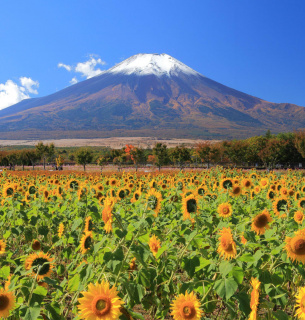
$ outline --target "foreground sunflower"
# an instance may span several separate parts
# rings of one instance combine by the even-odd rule
[[[296,310],[296,314],[299,319],[304,320],[305,320],[305,287],[301,287],[300,289],[299,287],[298,293],[296,296],[296,308],[299,308]]]
[[[295,222],[299,223],[297,224],[302,224],[304,217],[304,215],[302,211],[299,210],[295,212],[294,217]]]
[[[28,270],[32,269],[33,273],[34,278],[35,277],[37,276],[37,280],[40,281],[44,279],[44,277],[48,277],[51,275],[53,267],[53,263],[52,265],[53,260],[49,255],[42,252],[38,252],[40,253],[34,253],[29,256],[26,260],[25,262],[25,266],[26,270]]]
[[[120,308],[123,302],[118,295],[115,285],[110,289],[109,283],[103,280],[102,283],[90,284],[88,286],[88,292],[81,292],[83,296],[82,298],[78,299],[79,305],[78,307],[79,311],[79,315],[80,319],[89,320],[96,320],[100,319],[109,320],[117,320],[121,314]]]
[[[150,239],[149,244],[150,249],[152,252],[154,256],[155,258],[158,251],[160,247],[161,249],[160,241],[154,234]]]
[[[236,243],[234,242],[230,228],[224,228],[219,232],[220,236],[219,239],[220,243],[218,247],[218,248],[217,252],[227,260],[230,260],[231,258],[235,258],[237,252],[236,247]]]
[[[61,238],[63,234],[64,230],[64,224],[62,223],[60,223],[58,229],[58,237]]]
[[[272,220],[272,219],[268,211],[268,210],[264,209],[263,212],[254,217],[252,221],[251,230],[255,231],[257,235],[261,235],[265,233],[266,229],[269,229],[269,222],[273,221]]]
[[[218,206],[217,211],[221,217],[226,218],[231,216],[232,214],[232,208],[231,204],[226,202],[227,203],[223,203]]]
[[[194,292],[191,292],[189,295],[186,291],[185,295],[181,294],[174,299],[171,305],[172,310],[171,315],[173,316],[174,320],[200,320],[203,312],[199,309],[200,305],[200,304]]]
[[[6,243],[2,240],[0,240],[0,254],[4,254],[5,253]]]
[[[252,277],[251,282],[252,287],[250,304],[251,312],[249,318],[249,320],[256,320],[257,318],[257,310],[259,302],[259,287],[261,283],[257,278],[253,278]]]
[[[82,237],[80,243],[81,250],[82,254],[85,254],[92,246],[93,240],[92,236],[92,232],[86,232]]]
[[[294,237],[286,237],[285,241],[286,243],[285,249],[286,249],[288,257],[293,261],[295,261],[295,260],[299,262],[305,263],[305,230],[303,229],[296,232]]]
[[[197,213],[197,201],[196,197],[192,194],[188,195],[190,196],[185,197],[182,199],[183,217],[184,220],[189,219],[191,219],[191,213]]]
[[[13,293],[9,291],[2,289],[0,291],[0,317],[6,318],[10,316],[9,315],[10,311],[14,308],[15,304],[15,297]]]

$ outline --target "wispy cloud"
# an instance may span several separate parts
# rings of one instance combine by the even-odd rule
[[[60,68],[61,67],[65,69],[70,72],[72,69],[72,67],[68,65],[62,63],[58,63],[58,67]]]
[[[96,55],[90,54],[88,60],[84,62],[79,62],[75,65],[69,65],[62,63],[58,63],[58,67],[60,68],[64,68],[66,70],[70,72],[80,73],[81,77],[85,77],[87,79],[91,78],[99,74],[104,71],[97,67],[100,65],[105,65],[106,63]],[[70,82],[72,84],[78,83],[78,79],[74,76]]]
[[[22,85],[19,85],[13,81],[11,80],[7,80],[6,83],[0,83],[0,109],[3,109],[8,107],[21,101],[21,100],[30,98],[30,94],[38,94],[37,88],[39,87],[39,82],[26,77],[20,77],[19,80],[21,84]]]

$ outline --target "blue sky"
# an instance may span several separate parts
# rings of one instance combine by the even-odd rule
[[[27,0],[1,0],[0,5],[0,109],[25,97],[36,97],[48,95],[69,86],[72,82],[83,80],[137,53],[167,53],[208,77],[230,87],[272,102],[288,102],[305,106],[305,0],[232,0],[152,0],[63,0]]]

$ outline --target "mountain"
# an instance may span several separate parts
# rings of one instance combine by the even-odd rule
[[[92,138],[118,136],[154,136],[160,138],[214,138],[218,139],[243,138],[264,133],[269,129],[274,133],[294,130],[305,126],[305,108],[287,103],[272,103],[241,92],[225,86],[202,75],[181,62],[166,54],[138,54],[118,64],[97,76],[71,86],[48,96],[34,99],[28,99],[0,111],[0,132],[3,139],[18,139],[31,138],[35,139],[58,138]]]

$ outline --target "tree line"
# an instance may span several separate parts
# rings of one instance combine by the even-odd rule
[[[40,142],[35,146],[35,149],[29,149],[5,151],[0,151],[0,165],[9,167],[12,171],[17,164],[23,168],[28,165],[34,167],[38,164],[42,164],[45,170],[46,163],[51,163],[55,169],[62,169],[63,165],[69,163],[77,163],[83,166],[85,171],[86,165],[94,163],[99,165],[103,169],[106,165],[111,164],[117,165],[119,170],[126,165],[134,165],[137,171],[139,166],[148,164],[153,165],[159,168],[170,165],[182,168],[188,165],[196,167],[205,167],[209,168],[212,165],[221,165],[251,167],[261,167],[273,169],[277,166],[294,167],[304,162],[305,156],[305,129],[290,133],[281,133],[274,136],[269,130],[265,135],[252,137],[244,140],[236,140],[215,142],[211,141],[199,142],[190,148],[182,145],[171,148],[162,143],[156,143],[153,148],[144,148],[131,145],[127,145],[120,149],[103,149],[103,151],[94,152],[89,148],[79,148],[70,153],[64,150],[55,147],[53,143],[47,144]]]

